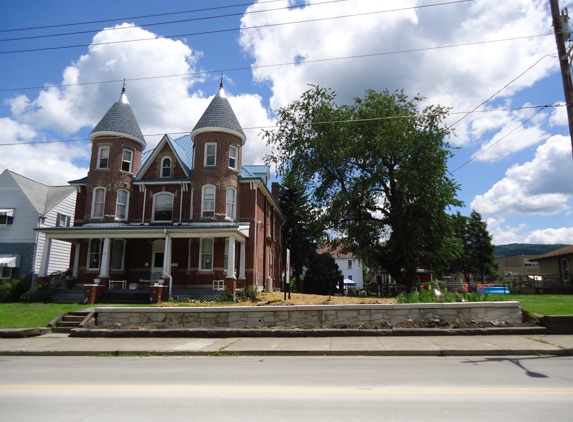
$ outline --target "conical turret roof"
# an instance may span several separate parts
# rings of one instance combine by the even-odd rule
[[[241,138],[244,144],[246,137],[226,96],[222,82],[217,93],[195,126],[191,134],[192,137],[199,133],[214,131],[221,131],[231,133]]]
[[[125,93],[125,87],[123,87],[120,97],[111,107],[100,121],[95,127],[90,134],[90,140],[92,140],[97,136],[108,135],[125,137],[140,143],[146,149],[146,142]]]

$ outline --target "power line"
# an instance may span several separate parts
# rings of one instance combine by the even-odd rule
[[[202,71],[168,75],[163,75],[134,78],[125,78],[113,80],[87,82],[68,84],[53,84],[40,86],[30,87],[8,88],[0,89],[0,92],[41,89],[50,88],[61,88],[75,86],[94,85],[99,84],[118,83],[125,80],[129,82],[136,81],[178,77],[182,77],[218,73],[225,73],[257,69],[295,65],[299,66],[303,64],[317,63],[333,61],[375,57],[379,56],[420,52],[434,50],[472,46],[493,43],[513,41],[531,38],[535,38],[553,35],[551,32],[547,34],[541,34],[501,39],[496,40],[480,41],[469,43],[455,44],[414,49],[401,50],[339,57],[309,60],[305,60],[301,62],[288,62],[275,64],[261,65],[256,65],[207,71]]]
[[[105,20],[99,20],[58,24],[42,26],[20,28],[6,29],[0,30],[0,33],[9,32],[23,31],[55,28],[62,27],[75,26],[91,24],[111,22],[122,20],[127,20],[147,18],[183,14],[193,13],[239,7],[250,6],[254,3],[250,2],[251,3],[245,3],[223,6],[187,10],[183,11],[169,12],[155,14],[134,16],[104,19]],[[284,0],[267,0],[265,1],[261,1],[257,4],[275,3]]]
[[[476,1],[474,0],[456,0],[458,1],[411,7],[372,12],[368,12],[338,16],[326,18],[319,18],[271,24],[259,25],[249,27],[231,28],[197,32],[192,33],[168,35],[157,37],[118,41],[103,42],[99,43],[83,44],[49,47],[42,47],[30,49],[11,50],[5,51],[0,51],[0,55],[31,52],[59,50],[73,48],[82,48],[94,46],[120,44],[132,42],[150,41],[165,38],[176,38],[211,34],[247,30],[267,28],[280,26],[323,21],[341,19],[385,13],[400,11],[417,9]]]
[[[335,124],[352,123],[357,123],[373,121],[393,120],[400,119],[410,119],[418,117],[418,115],[403,115],[399,116],[389,116],[376,118],[360,119],[354,119],[318,122],[309,123],[312,125]],[[528,109],[541,109],[522,124],[525,123],[545,108],[556,108],[565,107],[567,104],[551,104],[547,105],[534,105],[515,107],[509,107],[475,111],[481,113],[490,113],[502,111],[512,111]],[[10,143],[2,143],[0,146],[6,146],[25,145],[38,144],[61,143],[88,141],[90,138],[74,138],[76,139],[61,140],[39,141],[18,142]],[[258,126],[241,128],[244,130],[252,130],[271,129],[276,128],[276,124],[272,126]],[[189,133],[189,131],[183,132],[168,132],[169,135],[184,135]],[[155,133],[151,134],[145,134],[146,137],[159,136],[165,135],[165,133]],[[449,115],[461,114],[465,114],[469,112],[465,111],[461,111],[459,112],[450,112]],[[432,116],[438,114],[426,113],[425,116]]]
[[[294,9],[293,5],[285,7],[275,8],[270,9],[249,11],[219,15],[184,19],[170,21],[158,22],[146,24],[140,24],[136,27],[146,27],[164,25],[189,22],[208,20],[225,18],[238,16],[242,16],[250,14],[262,13],[274,11]],[[51,34],[13,38],[4,39],[0,39],[0,42],[6,42],[27,40],[57,37],[64,36],[85,34],[101,32],[117,31],[118,30],[132,29],[133,27],[117,27],[115,28],[106,28],[102,30],[98,29],[70,32],[55,34]],[[309,4],[307,7],[334,3],[344,2],[349,0],[330,0],[317,3]],[[276,2],[281,0],[272,0]]]
[[[517,126],[508,133],[498,140],[477,154],[457,168],[450,172],[452,174],[466,165],[471,162],[475,160],[476,158],[484,153],[500,142],[518,129],[522,127],[530,120],[542,111],[549,106],[542,106],[539,110],[530,117]],[[565,105],[559,105],[564,107]]]

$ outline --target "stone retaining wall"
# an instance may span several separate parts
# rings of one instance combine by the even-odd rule
[[[207,307],[203,308],[193,307],[114,308],[96,308],[97,328],[118,328],[128,326],[140,327],[179,328],[217,327],[221,328],[244,327],[283,327],[296,326],[351,327],[369,323],[386,322],[393,325],[409,319],[439,318],[449,320],[457,318],[465,320],[502,321],[509,323],[522,323],[522,315],[519,302],[515,301],[501,302],[440,303],[422,304],[385,304],[290,306]]]

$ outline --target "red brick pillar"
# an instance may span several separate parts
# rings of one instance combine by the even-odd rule
[[[168,299],[168,287],[166,286],[151,286],[150,291],[150,302],[153,303],[157,303],[161,301],[167,301]]]
[[[224,284],[227,289],[234,295],[235,295],[237,283],[236,279],[232,278],[227,278],[224,280]]]
[[[86,285],[88,284],[84,285],[84,304],[93,304],[101,295],[105,289],[105,286],[101,285]]]

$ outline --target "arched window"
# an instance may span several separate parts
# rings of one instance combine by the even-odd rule
[[[167,178],[171,177],[171,159],[168,157],[166,157],[162,159],[161,166],[161,177],[163,178]]]
[[[127,219],[129,192],[126,190],[121,189],[117,191],[116,212],[115,218],[119,220],[125,220]]]
[[[202,217],[215,217],[215,186],[209,185],[204,185],[202,191],[202,214],[201,212]]]
[[[102,187],[98,187],[93,190],[92,201],[92,212],[91,214],[92,218],[104,218],[105,203],[106,189]]]
[[[153,222],[171,222],[173,215],[173,195],[169,193],[162,193],[164,192],[154,195],[153,210]]]
[[[213,239],[206,238],[201,240],[201,247],[200,262],[199,269],[205,271],[213,269]]]
[[[226,215],[228,218],[235,219],[236,213],[236,191],[233,187],[228,187],[226,191]]]

